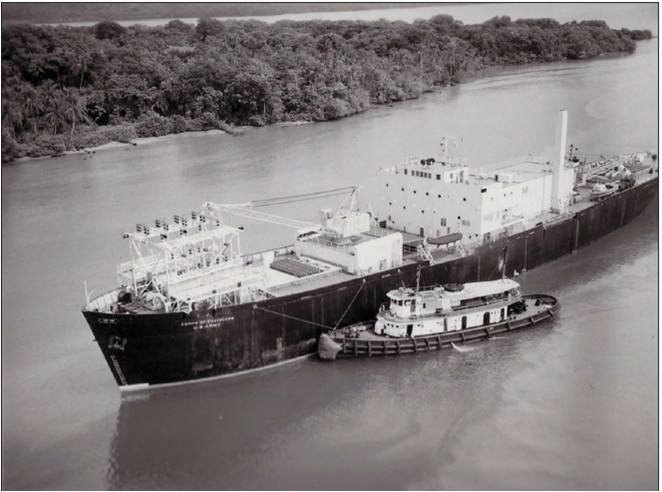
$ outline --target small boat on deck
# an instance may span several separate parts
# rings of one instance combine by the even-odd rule
[[[498,280],[460,284],[450,284],[423,289],[402,287],[388,292],[389,304],[381,306],[375,321],[352,325],[322,334],[317,348],[321,359],[331,360],[341,358],[385,356],[432,351],[456,344],[490,337],[498,334],[536,325],[554,316],[561,306],[557,299],[547,294],[520,294],[520,284],[510,279],[502,278]]]

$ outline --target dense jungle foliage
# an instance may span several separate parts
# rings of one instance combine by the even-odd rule
[[[108,21],[89,27],[11,25],[2,27],[2,160],[7,161],[22,156],[54,155],[70,150],[141,137],[217,128],[232,132],[235,125],[259,126],[276,122],[332,120],[360,112],[374,105],[414,98],[437,87],[460,82],[463,77],[485,67],[588,58],[606,54],[633,53],[636,40],[650,38],[650,31],[611,30],[602,20],[561,24],[551,19],[512,20],[507,17],[497,17],[479,25],[465,25],[445,15],[415,22],[311,21],[282,21],[272,24],[253,21],[223,21],[202,18],[195,26],[175,20],[162,27],[135,26],[127,28]]]

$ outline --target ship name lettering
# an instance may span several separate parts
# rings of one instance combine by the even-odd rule
[[[182,327],[190,327],[194,330],[200,330],[204,329],[217,328],[221,326],[225,322],[234,320],[234,316],[225,316],[227,317],[215,318],[210,318],[202,319],[191,321],[186,321],[181,324]]]

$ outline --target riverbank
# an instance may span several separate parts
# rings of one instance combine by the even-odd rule
[[[372,104],[360,110],[328,120],[314,121],[310,120],[282,121],[260,126],[252,126],[244,125],[236,126],[216,121],[210,123],[223,128],[197,129],[200,122],[189,122],[184,128],[194,128],[148,136],[138,137],[138,124],[118,125],[110,128],[100,127],[95,130],[88,128],[82,141],[79,135],[74,135],[77,139],[78,147],[74,149],[65,149],[66,142],[61,139],[54,139],[62,144],[55,148],[50,140],[44,147],[32,149],[33,154],[15,158],[10,161],[5,161],[3,152],[3,164],[21,163],[53,157],[81,154],[93,154],[106,150],[111,150],[120,147],[136,146],[171,140],[178,135],[221,135],[242,136],[254,129],[264,127],[284,128],[345,119],[362,114],[376,108],[419,99],[423,95],[442,91],[451,87],[468,83],[481,79],[498,76],[515,68],[527,66],[533,68],[560,62],[555,60],[550,62],[533,61],[529,63],[518,65],[496,65],[486,66],[471,72],[465,73],[459,81],[421,91],[418,95],[404,99]],[[591,61],[626,57],[631,55],[620,53],[609,53],[592,57]],[[80,141],[100,142],[92,145],[81,146]],[[572,63],[572,60],[563,60],[561,62]]]
[[[5,164],[15,164],[46,159],[54,157],[62,157],[70,155],[79,155],[86,154],[92,156],[99,152],[125,147],[133,147],[155,143],[161,143],[169,141],[180,135],[206,136],[221,135],[227,135],[228,133],[222,130],[216,129],[206,130],[177,133],[153,137],[138,137],[126,142],[113,141],[101,145],[74,150],[67,150],[56,156],[46,155],[35,157],[27,156],[18,158]]]
[[[68,152],[95,148],[112,142],[129,143],[139,138],[218,129],[230,134],[241,132],[241,128],[335,120],[364,112],[371,107],[419,98],[422,94],[462,82],[489,67],[505,68],[536,63],[595,58],[607,54],[634,53],[637,39],[651,38],[651,32],[612,29],[602,21],[559,23],[551,19],[526,19],[514,21],[507,17],[497,17],[479,25],[466,25],[444,14],[412,24],[392,22],[313,21],[271,24],[203,19],[194,27],[177,20],[157,28],[126,27],[104,21],[91,28],[16,25],[3,27],[3,81],[2,162],[24,157],[58,156]]]
[[[101,127],[97,130],[88,130],[81,140],[81,135],[75,134],[77,145],[73,148],[67,148],[67,142],[63,135],[41,138],[31,143],[21,145],[27,155],[21,155],[6,161],[4,151],[2,157],[2,164],[9,165],[70,155],[91,154],[123,147],[139,146],[156,142],[164,142],[172,139],[179,135],[197,135],[202,136],[219,135],[242,136],[254,129],[266,127],[285,128],[339,120],[359,115],[377,107],[386,106],[417,99],[422,95],[441,91],[455,84],[451,84],[424,91],[416,97],[369,106],[362,110],[358,111],[329,120],[312,121],[308,120],[284,121],[261,126],[250,126],[246,125],[236,126],[223,124],[223,129],[215,128],[203,130],[192,129],[152,136],[138,137],[133,125],[118,125],[122,129],[117,133]],[[484,77],[495,75],[509,67],[500,67],[485,71]],[[91,141],[99,143],[82,146],[81,141]],[[465,81],[474,80],[482,75],[474,75]]]

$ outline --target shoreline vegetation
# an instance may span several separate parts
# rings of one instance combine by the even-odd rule
[[[512,19],[499,16],[479,25],[466,25],[445,14],[412,23],[379,21],[281,21],[271,24],[255,21],[200,19],[195,27],[177,20],[160,27],[130,26],[105,21],[90,27],[42,26],[18,24],[2,26],[2,163],[26,157],[54,156],[104,146],[112,142],[133,143],[138,139],[181,133],[215,130],[238,135],[245,126],[289,125],[338,119],[366,111],[369,107],[418,98],[421,94],[461,82],[484,71],[510,66],[634,53],[637,41],[653,37],[648,30],[611,29],[602,20],[562,23],[549,19]]]

